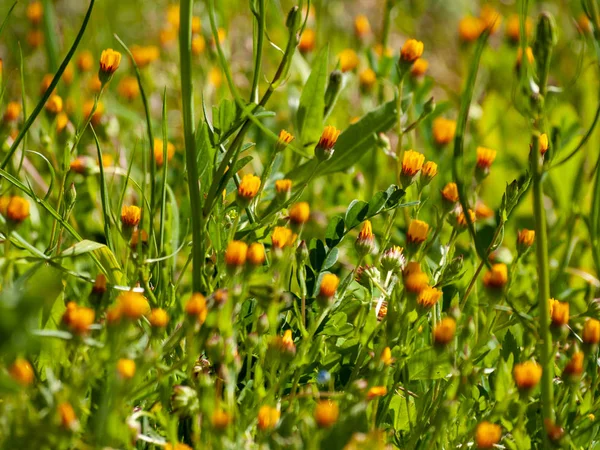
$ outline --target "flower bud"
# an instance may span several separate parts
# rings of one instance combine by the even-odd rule
[[[372,231],[372,226],[370,221],[366,220],[363,225],[355,243],[355,248],[357,252],[361,257],[372,252],[375,244],[374,239],[374,235]]]
[[[317,145],[315,149],[315,154],[316,158],[320,161],[326,161],[331,158],[334,152],[334,147],[341,132],[341,131],[332,126],[326,126]]]
[[[406,261],[403,252],[403,248],[398,246],[393,246],[384,252],[381,258],[381,265],[384,270],[394,272],[392,273],[397,273],[403,270]]]

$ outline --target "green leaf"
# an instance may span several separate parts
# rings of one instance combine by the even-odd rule
[[[365,202],[360,200],[353,200],[349,206],[346,213],[345,217],[345,221],[347,230],[350,230],[362,222],[367,218],[367,214],[369,209],[369,205]]]
[[[59,256],[62,257],[72,257],[77,256],[91,252],[95,251],[106,246],[100,243],[89,240],[84,240],[79,242],[78,242],[63,251]]]
[[[198,127],[196,131],[196,148],[198,159],[198,174],[201,184],[201,190],[203,191],[209,187],[212,180],[213,171],[215,159],[215,149],[210,142],[209,133],[209,127],[206,122],[202,122]]]
[[[107,246],[102,246],[92,252],[103,268],[109,284],[116,285],[123,284],[124,276],[121,268],[113,252]]]
[[[322,270],[324,261],[325,261],[327,254],[323,241],[316,239],[311,239],[309,246],[309,259],[312,267],[316,272],[320,272]]]
[[[337,247],[330,249],[324,261],[323,262],[321,270],[327,270],[333,266],[337,261],[338,257],[338,253],[339,251]]]
[[[451,372],[451,366],[447,358],[441,358],[434,348],[424,348],[414,352],[408,363],[408,367],[410,376],[410,380],[427,380],[444,378]]]
[[[344,236],[345,223],[343,218],[339,216],[335,216],[330,219],[327,227],[325,235],[326,238],[325,241],[327,245],[330,249],[334,247],[341,241]]]
[[[315,60],[311,73],[302,91],[297,116],[298,134],[302,143],[305,147],[316,144],[322,132],[325,103],[324,97],[325,93],[328,73],[328,47],[324,47]]]
[[[332,158],[319,166],[315,173],[315,177],[346,170],[355,164],[367,153],[376,149],[379,133],[388,131],[397,121],[396,101],[391,101],[365,115],[357,122],[349,126],[338,138]],[[285,176],[296,182],[305,182],[315,170],[318,161],[313,159],[291,171]]]

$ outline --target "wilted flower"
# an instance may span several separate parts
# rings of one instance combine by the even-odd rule
[[[476,436],[475,434],[476,443],[479,449],[489,449],[494,447],[500,440],[502,436],[502,431],[500,426],[496,424],[491,423],[487,421],[483,421],[478,424],[476,430]]]
[[[540,381],[542,374],[542,367],[534,361],[527,361],[515,365],[513,372],[514,379],[517,386],[520,390],[529,390],[535,387]]]
[[[320,428],[328,428],[337,422],[339,415],[339,409],[338,404],[334,402],[329,400],[322,400],[317,403],[314,413],[314,416],[317,423]]]
[[[434,344],[441,346],[445,346],[453,340],[456,329],[456,323],[454,319],[450,317],[445,317],[436,325],[433,331],[433,336]]]

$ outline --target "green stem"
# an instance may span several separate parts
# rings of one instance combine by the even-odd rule
[[[253,79],[251,93],[250,102],[258,103],[259,97],[259,85],[262,63],[262,58],[266,19],[265,6],[265,0],[258,0],[259,9],[256,16],[257,23],[255,47],[255,58]]]

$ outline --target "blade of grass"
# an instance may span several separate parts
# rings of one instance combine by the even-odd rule
[[[1,25],[0,26],[0,34],[1,36],[2,32],[4,29],[12,12],[16,6],[18,2],[19,1],[15,1],[9,9]]]
[[[110,204],[108,196],[103,161],[103,156],[98,138],[93,126],[90,126],[96,146],[98,158],[100,181],[100,192],[101,202],[104,220],[104,229],[107,246],[113,253],[115,250],[113,243],[111,231],[111,223],[109,214]]]

